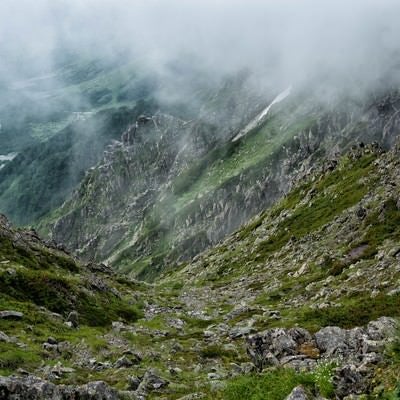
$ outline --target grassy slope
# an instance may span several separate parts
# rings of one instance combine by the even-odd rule
[[[0,309],[21,311],[25,315],[21,321],[6,320],[0,319],[0,330],[12,336],[17,334],[19,341],[27,344],[22,350],[18,344],[1,342],[0,372],[6,375],[20,367],[31,370],[40,365],[43,355],[42,343],[50,336],[55,336],[59,341],[68,340],[75,344],[85,339],[91,347],[102,344],[99,337],[113,321],[119,320],[132,323],[142,316],[140,303],[133,301],[133,292],[141,287],[120,277],[97,271],[95,275],[87,268],[63,252],[47,247],[41,242],[23,232],[1,227],[0,232]],[[79,313],[80,330],[72,330],[62,322],[73,309]]]
[[[337,325],[347,328],[363,325],[383,315],[400,318],[400,295],[396,290],[400,276],[395,257],[400,236],[400,211],[396,202],[399,193],[394,183],[398,178],[398,168],[397,153],[379,156],[368,151],[360,158],[344,157],[336,170],[313,178],[301,184],[273,207],[259,215],[224,242],[203,254],[193,263],[165,276],[168,282],[190,280],[184,287],[187,291],[190,286],[210,288],[209,300],[204,300],[207,308],[216,311],[222,305],[247,303],[251,310],[238,315],[233,322],[245,325],[252,319],[256,329],[301,326],[314,331],[328,325]],[[278,395],[274,395],[275,387],[269,386],[268,374],[256,377],[234,379],[228,386],[226,398],[235,399],[246,393],[247,398],[285,398],[281,393],[290,391],[285,385],[294,385],[305,378],[300,375],[283,381],[282,386],[277,376]],[[374,381],[381,383],[389,393],[400,379],[398,372],[398,350],[394,350],[383,368],[378,371]],[[278,310],[283,318],[276,320],[260,315],[260,308],[264,310]],[[360,220],[355,215],[359,206],[365,207],[368,216]],[[304,272],[295,274],[305,265]]]

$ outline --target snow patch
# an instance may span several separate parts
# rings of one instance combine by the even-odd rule
[[[236,141],[247,134],[250,131],[259,125],[265,118],[273,105],[278,103],[282,101],[290,95],[292,88],[291,84],[289,87],[275,97],[271,103],[254,119],[243,129],[232,139],[232,143]]]
[[[4,155],[0,155],[0,162],[9,161],[11,161],[16,157],[18,153],[11,153]]]

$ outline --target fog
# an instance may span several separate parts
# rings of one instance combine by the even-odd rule
[[[55,55],[66,51],[116,60],[123,55],[139,61],[149,72],[166,73],[166,66],[181,60],[215,76],[234,72],[247,68],[265,78],[285,85],[308,81],[316,76],[349,81],[361,81],[372,84],[391,70],[399,51],[400,26],[397,19],[400,14],[400,2],[395,0],[325,0],[241,0],[64,0],[1,0],[0,5],[0,72],[4,82],[27,76],[48,73],[54,68]]]

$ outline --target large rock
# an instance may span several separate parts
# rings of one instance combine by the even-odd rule
[[[72,324],[73,327],[76,328],[79,326],[79,317],[78,312],[74,310],[70,312],[67,318],[67,322]]]
[[[293,390],[285,400],[309,400],[309,397],[302,386],[298,386],[293,389]]]
[[[315,336],[316,345],[320,351],[328,356],[343,354],[347,352],[349,348],[346,340],[347,336],[347,331],[338,327],[325,327],[316,333]]]
[[[368,336],[371,340],[383,340],[386,338],[394,335],[396,331],[397,326],[396,321],[392,318],[386,317],[382,317],[377,320],[369,322],[366,329]]]
[[[396,331],[396,321],[391,318],[383,317],[375,321],[370,322],[365,328],[355,328],[347,330],[337,327],[326,327],[312,335],[304,329],[299,328],[287,329],[274,328],[252,336],[247,339],[247,351],[254,365],[260,370],[269,365],[288,365],[299,369],[313,367],[316,359],[320,358],[328,360],[334,360],[363,363],[364,365],[376,363],[385,346]]]
[[[118,359],[114,364],[114,368],[128,368],[134,365],[133,361],[125,355],[124,355]]]
[[[358,395],[363,394],[367,391],[368,387],[369,378],[371,377],[371,372],[365,371],[353,364],[349,364],[342,367],[338,368],[334,376],[333,382],[335,389],[336,398],[341,399],[351,394],[355,394]]]
[[[300,370],[312,370],[317,364],[318,359],[337,362],[339,366],[335,373],[334,382],[337,399],[348,395],[365,393],[368,388],[368,383],[375,366],[382,360],[382,356],[385,346],[395,334],[397,325],[393,318],[382,317],[377,320],[371,322],[364,328],[343,329],[338,327],[326,327],[312,335],[308,331],[299,328],[291,329],[271,329],[255,335],[250,336],[247,340],[247,351],[255,367],[260,370],[270,365],[288,366]],[[288,399],[301,399],[301,389],[296,388]]]
[[[277,328],[265,331],[259,334],[250,336],[247,340],[248,346],[247,351],[257,369],[261,370],[268,365],[277,365],[280,359],[289,356],[294,356],[299,354],[298,348],[304,343],[312,341],[312,337],[309,332],[304,329],[299,328],[287,329],[289,330]]]
[[[0,319],[8,319],[19,320],[23,318],[23,313],[17,311],[7,310],[3,310],[5,311],[0,311]]]
[[[158,372],[154,369],[148,369],[143,377],[137,390],[138,393],[142,395],[146,394],[153,391],[157,391],[169,385],[168,381],[160,377]]]

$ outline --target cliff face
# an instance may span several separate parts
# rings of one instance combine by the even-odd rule
[[[252,96],[242,87],[239,97],[237,90],[232,90],[231,102],[226,102],[227,91],[224,87],[224,117],[217,121],[214,115],[193,121],[184,121],[169,115],[160,114],[144,116],[133,122],[121,140],[108,147],[101,162],[89,171],[71,199],[57,211],[51,224],[51,231],[54,238],[87,259],[106,261],[118,269],[128,271],[145,278],[152,279],[168,264],[189,259],[200,251],[215,243],[288,192],[294,183],[308,175],[317,167],[331,168],[340,153],[361,141],[370,142],[376,141],[388,148],[399,130],[400,116],[397,112],[400,102],[400,97],[394,92],[368,102],[340,99],[324,102],[312,95],[293,93],[278,104],[274,104],[264,118],[259,119],[268,102],[260,103],[260,97]],[[240,114],[241,118],[232,118],[227,125],[227,109],[232,110],[232,116]],[[238,135],[249,124],[253,128],[244,135]]]

